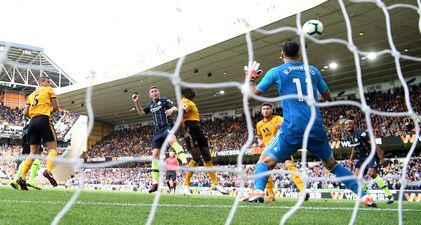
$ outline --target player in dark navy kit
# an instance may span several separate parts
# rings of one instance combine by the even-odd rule
[[[355,128],[354,121],[350,119],[345,121],[345,128],[347,132],[346,139],[349,141],[352,148],[352,152],[350,157],[349,162],[351,168],[355,158],[357,158],[357,161],[355,165],[354,175],[358,176],[361,167],[364,162],[368,157],[369,153],[370,155],[371,147],[369,133],[358,128]],[[391,204],[394,200],[393,196],[390,191],[385,182],[378,174],[378,169],[380,165],[385,165],[385,161],[381,150],[377,144],[376,146],[376,153],[373,158],[368,164],[365,172],[376,182],[379,187],[383,189],[387,197],[387,204]],[[367,191],[366,185],[362,185],[364,191]]]
[[[171,134],[171,129],[173,125],[171,118],[169,116],[178,111],[173,102],[165,98],[161,98],[159,90],[156,86],[152,86],[149,91],[149,95],[152,100],[143,108],[141,107],[140,102],[140,97],[138,94],[134,94],[132,98],[138,113],[141,116],[151,113],[153,118],[154,124],[154,135],[152,141],[152,167],[151,165],[152,173],[152,185],[149,191],[149,193],[157,191],[158,187],[159,169],[158,162],[160,154],[160,150],[163,143],[168,135],[168,141],[170,145],[176,152],[183,165],[187,165],[187,161],[185,153],[183,149],[176,139],[175,135]]]
[[[287,41],[282,45],[281,58],[284,63],[269,70],[260,83],[256,86],[255,81],[262,73],[252,63],[251,68],[246,68],[246,76],[250,76],[250,87],[251,91],[258,95],[265,93],[272,85],[276,85],[278,90],[279,96],[296,95],[296,98],[282,100],[282,104],[284,120],[279,130],[266,147],[256,165],[254,174],[256,178],[254,182],[255,190],[248,199],[249,202],[264,202],[264,190],[269,176],[258,176],[273,168],[279,162],[283,162],[289,159],[296,151],[302,147],[304,133],[311,116],[311,108],[304,99],[309,95],[313,95],[315,101],[318,101],[318,91],[324,99],[330,100],[330,92],[318,69],[309,65],[310,80],[307,79],[304,68],[304,64],[299,61],[299,44],[293,41]],[[347,176],[352,176],[352,173],[334,159],[332,150],[329,144],[319,107],[315,106],[316,117],[308,137],[308,148],[307,150],[322,160],[328,169],[339,178]],[[356,194],[358,191],[359,184],[355,179],[341,181]],[[362,190],[361,200],[364,205],[375,207],[376,205],[371,197],[370,197]],[[313,88],[312,93],[308,93],[307,85],[311,82]]]

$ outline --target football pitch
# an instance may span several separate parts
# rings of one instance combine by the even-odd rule
[[[153,200],[154,194],[119,192],[83,191],[77,202],[58,224],[94,224],[103,225],[108,224],[112,225],[123,224],[146,224]],[[19,191],[6,187],[0,187],[0,225],[33,224],[49,224],[65,205],[74,192],[67,190],[59,190],[47,189],[40,191]],[[235,197],[197,195],[187,196],[172,194],[162,194],[153,224],[225,224]],[[348,224],[351,215],[354,202],[349,200],[336,200],[310,199],[288,220],[287,224],[318,224],[329,225]],[[296,200],[282,198],[273,203],[266,202],[262,204],[254,203],[241,203],[238,209],[232,224],[279,224],[281,217],[295,204]],[[379,208],[363,208],[359,211],[356,224],[398,224],[398,202],[388,205],[383,201],[377,201]],[[420,224],[421,212],[421,202],[403,202],[404,224]]]

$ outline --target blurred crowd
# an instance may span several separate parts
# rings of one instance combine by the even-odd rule
[[[82,172],[77,174],[74,179],[77,180],[83,177],[85,183],[90,184],[113,185],[130,185],[141,188],[147,188],[150,184],[151,180],[150,173],[150,168],[148,164],[142,164],[137,167],[119,168],[109,168],[87,169]],[[403,162],[396,159],[387,160],[387,166],[379,168],[379,173],[384,179],[391,190],[397,190],[402,186],[399,180],[402,176]],[[409,185],[405,188],[414,190],[421,189],[421,156],[415,156],[410,160],[406,177]],[[292,180],[291,176],[283,170],[283,164],[278,164],[275,168],[276,172],[272,175],[274,182],[274,187],[278,189],[284,188],[298,190]],[[240,183],[239,176],[233,172],[217,171],[219,183],[225,187],[239,187]],[[325,167],[318,163],[312,163],[307,167],[307,172],[310,178],[334,178],[335,176],[328,171]],[[318,189],[345,189],[345,186],[339,182],[334,182],[321,179],[321,180],[309,182],[307,188]],[[195,172],[191,180],[191,186],[196,187],[211,187],[209,176],[204,172]],[[245,183],[245,187],[253,187],[253,181],[251,178],[254,172],[254,164],[245,164],[242,169],[248,177]],[[372,182],[370,177],[366,176],[365,181],[369,190],[374,190],[379,189],[375,182]],[[185,176],[185,172],[177,172],[178,176],[177,180],[180,186],[184,182]],[[221,169],[230,169],[232,171],[237,167],[234,165],[215,166]],[[296,166],[301,173],[303,170],[298,162]],[[345,161],[339,161],[345,166]]]
[[[152,128],[149,124],[148,126],[139,126],[131,129],[127,128],[116,131],[91,147],[89,151],[83,156],[87,157],[107,157],[149,155],[151,148],[150,142],[153,136],[151,132]],[[213,151],[220,151],[239,150],[247,139],[247,128],[245,118],[241,117],[233,117],[215,118],[212,120],[202,121],[202,129],[204,133],[208,138],[210,149]],[[356,121],[356,126],[363,129],[368,129],[365,120],[365,114],[358,107],[339,105],[341,106],[325,107],[321,108],[321,113],[325,123],[329,140],[343,140],[346,134],[344,130],[344,120],[347,118],[352,118]],[[388,117],[372,115],[371,117],[375,136],[379,137],[400,136],[413,133],[415,126],[413,121],[406,117]],[[396,88],[385,92],[371,92],[366,94],[367,103],[371,108],[379,111],[392,112],[406,111],[403,90],[402,88]],[[411,102],[415,112],[421,113],[421,90],[420,85],[409,86],[411,93]],[[251,117],[255,125],[261,118],[260,111]],[[183,144],[184,142],[181,130],[178,135],[179,141]],[[282,115],[282,108],[276,108],[274,113]],[[257,135],[254,133],[255,138],[254,143],[257,144]]]
[[[7,122],[9,125],[14,126],[22,126],[24,125],[23,114],[23,109],[17,108],[11,108],[2,104],[0,104],[0,122]]]

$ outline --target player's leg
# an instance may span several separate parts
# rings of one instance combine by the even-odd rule
[[[177,172],[174,171],[174,174],[172,178],[171,179],[173,184],[173,188],[172,189],[175,194],[175,190],[177,187]]]
[[[39,151],[39,145],[37,145],[31,144],[30,147],[30,154],[29,154],[27,159],[22,162],[23,166],[22,171],[20,174],[20,176],[17,181],[17,183],[20,186],[21,190],[28,190],[27,184],[26,181],[27,174],[32,165],[33,161],[33,157],[35,157],[35,155],[39,154],[38,149]]]
[[[394,199],[392,194],[387,186],[387,184],[386,183],[378,173],[377,167],[378,165],[378,161],[377,159],[373,159],[371,163],[369,165],[368,174],[376,183],[385,193],[388,199],[387,204],[390,204],[394,202]]]
[[[168,141],[170,145],[175,151],[176,152],[178,157],[181,161],[182,165],[187,165],[187,160],[184,149],[182,147],[177,141],[175,135],[171,134],[169,134],[168,137]],[[170,131],[168,128],[167,132],[169,133]]]
[[[17,164],[17,171],[14,177],[14,178],[10,184],[10,186],[11,186],[15,189],[19,189],[19,184],[18,186],[17,181],[19,178],[23,169],[23,162],[20,160],[16,162]],[[28,147],[29,149],[29,146]]]
[[[362,164],[364,161],[364,159],[358,159],[355,166],[354,172],[354,176],[358,177],[360,172],[360,168]],[[360,184],[362,188],[363,191],[367,193],[367,187],[365,183],[361,182],[360,183]]]
[[[248,197],[242,200],[244,201],[253,202],[264,202],[264,191],[269,175],[261,175],[274,168],[277,162],[286,160],[298,149],[297,146],[288,145],[283,135],[279,131],[272,139],[267,146],[261,155],[258,162],[255,167],[254,176],[254,187],[255,191]]]
[[[305,190],[304,183],[299,175],[298,171],[294,164],[294,162],[293,160],[286,160],[285,162],[285,166],[288,171],[292,172],[292,178],[294,183],[302,194],[303,192],[304,194]],[[292,159],[292,157],[290,158]]]
[[[152,181],[152,185],[150,189],[149,190],[149,194],[158,190],[159,174],[159,164],[160,148],[158,148],[155,146],[154,148],[153,146],[152,154],[151,171]]]
[[[170,193],[172,189],[172,185],[170,183],[170,171],[167,171],[166,176],[164,183],[166,183],[169,189],[169,193]]]
[[[39,169],[40,169],[41,165],[41,160],[39,159],[35,159],[30,169],[30,173],[29,180],[28,179],[27,184],[28,186],[37,190],[41,190],[41,188],[37,186],[35,179],[37,177]]]
[[[192,160],[190,160],[188,164],[190,168],[193,168],[197,166],[198,162],[200,162],[201,158],[201,156],[198,144],[195,144],[190,134],[191,133],[186,132],[185,134],[185,138],[187,149],[190,153],[192,156]],[[186,177],[184,181],[183,188],[183,194],[186,195],[191,195],[190,186],[190,181],[193,174],[193,172],[191,171],[187,171],[186,173]]]
[[[273,202],[275,201],[275,197],[273,189],[273,179],[271,175],[268,178],[268,180],[266,184],[265,188],[268,193],[268,200],[269,202]]]
[[[206,139],[206,142],[199,138],[199,147],[202,157],[204,161],[204,167],[207,168],[214,168],[213,164],[211,160],[211,156],[209,148]],[[228,192],[224,187],[220,185],[218,180],[217,177],[216,171],[208,171],[208,176],[210,177],[212,185],[212,189],[226,195],[228,194]]]
[[[342,177],[349,177],[354,175],[350,171],[341,164],[337,163],[335,159],[331,148],[326,137],[322,139],[309,139],[309,151],[311,152],[323,161],[325,165],[330,172],[336,175],[339,179]],[[359,185],[356,179],[352,179],[342,180],[340,181],[345,184],[346,187],[352,191],[357,194],[358,193]],[[365,206],[375,207],[377,206],[374,202],[372,198],[370,198],[362,189],[361,194],[361,200]]]
[[[52,174],[52,172],[54,165],[55,164],[54,159],[57,158],[58,153],[56,149],[57,149],[57,142],[55,141],[48,141],[46,145],[47,145],[48,155],[47,163],[47,167],[43,172],[43,176],[47,178],[53,187],[55,187],[57,186],[57,182],[54,178]]]
[[[27,159],[25,159],[22,163],[22,170],[20,174],[20,176],[17,180],[17,182],[23,191],[24,190],[28,190],[26,182],[27,173],[32,165],[34,156],[39,153],[39,146],[41,143],[42,135],[41,137],[41,132],[38,127],[40,122],[40,117],[36,117],[32,119],[31,120],[28,126],[27,135],[30,152]]]

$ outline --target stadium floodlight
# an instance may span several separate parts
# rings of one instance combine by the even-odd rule
[[[374,52],[370,52],[372,53],[367,54],[367,58],[370,60],[373,60],[377,58],[377,56]]]
[[[336,69],[338,66],[339,65],[335,62],[333,62],[329,64],[329,68],[334,69]]]

